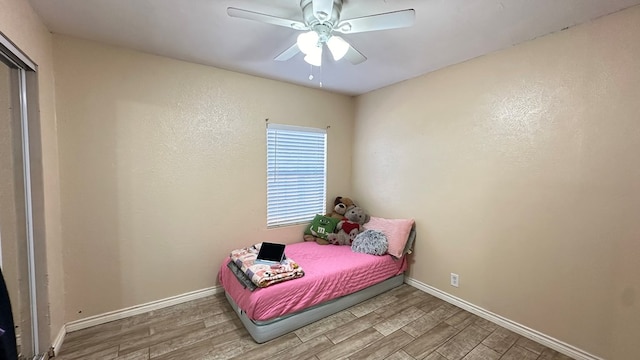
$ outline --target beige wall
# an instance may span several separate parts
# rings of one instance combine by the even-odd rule
[[[353,183],[354,193],[372,213],[393,217],[415,217],[419,234],[409,275],[417,280],[599,356],[618,360],[638,358],[636,344],[640,331],[640,240],[640,169],[637,162],[640,151],[640,66],[640,6],[626,11],[358,97],[355,129]],[[460,287],[456,289],[448,285],[450,271],[460,274]]]
[[[272,230],[266,230],[266,117],[272,122],[324,128],[329,125],[329,144],[328,193],[333,196],[350,192],[351,147],[354,107],[353,98],[311,89],[56,35],[54,41],[57,104],[59,125],[64,251],[67,321],[160,299],[216,285],[218,268],[230,250],[264,240],[291,242],[301,240],[303,228],[299,226]]]
[[[64,323],[64,287],[62,255],[62,242],[60,230],[60,198],[56,128],[54,94],[53,66],[51,36],[49,32],[26,0],[0,0],[0,31],[38,65],[38,75],[41,136],[42,158],[44,181],[44,214],[46,226],[46,241],[47,277],[48,284],[51,342]]]

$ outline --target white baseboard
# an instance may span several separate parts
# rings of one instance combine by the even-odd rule
[[[64,324],[60,329],[56,337],[51,345],[54,351],[54,354],[58,354],[64,341],[64,339],[66,335],[66,327]]]
[[[546,346],[572,358],[578,360],[605,360],[559,340],[532,329],[475,305],[431,286],[409,277],[405,277],[405,283],[459,307],[467,311],[532,340]]]
[[[222,286],[207,288],[155,301],[122,309],[77,320],[67,323],[65,326],[66,333],[72,332],[94,326],[140,314],[194,300],[223,292]],[[63,334],[60,344],[62,343],[64,336]]]

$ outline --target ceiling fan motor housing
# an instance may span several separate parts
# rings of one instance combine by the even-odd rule
[[[313,0],[301,0],[300,4],[301,10],[302,8],[304,22],[309,28],[314,29],[316,25],[323,25],[327,26],[330,30],[334,28],[334,26],[338,24],[340,17],[340,13],[342,9],[342,0],[333,0],[333,5],[332,9],[331,14],[319,13],[315,14],[313,10]]]

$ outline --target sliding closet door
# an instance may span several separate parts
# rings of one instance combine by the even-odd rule
[[[21,93],[21,70],[5,61],[0,61],[0,254],[0,263],[3,275],[9,295],[14,321],[17,346],[20,359],[31,359],[34,355],[32,324],[32,304],[30,292],[30,278],[28,232],[25,178],[25,168],[23,143]]]

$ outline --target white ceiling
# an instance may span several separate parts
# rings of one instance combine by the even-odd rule
[[[297,30],[227,16],[226,8],[230,6],[302,21],[299,0],[29,0],[51,32],[103,42],[168,57],[317,88],[321,79],[325,90],[353,95],[360,94],[504,48],[638,4],[640,0],[344,0],[341,19],[411,8],[416,10],[415,24],[408,28],[344,35],[342,36],[369,59],[363,63],[355,66],[345,60],[335,61],[325,58],[321,70],[314,68],[314,81],[309,81],[310,67],[299,54],[284,63],[272,59],[295,42]]]

